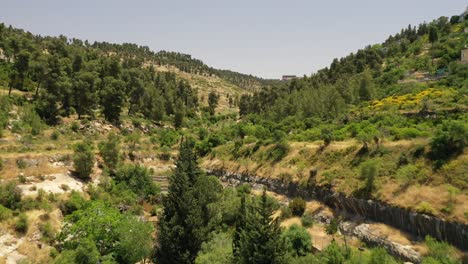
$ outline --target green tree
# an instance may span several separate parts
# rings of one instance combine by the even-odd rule
[[[13,181],[8,182],[0,185],[0,204],[12,210],[19,209],[21,204],[20,203],[22,198],[22,193],[21,189],[17,186],[17,183]]]
[[[239,263],[248,264],[286,263],[286,259],[285,256],[287,252],[286,244],[284,240],[281,236],[281,230],[279,220],[272,217],[274,212],[273,209],[268,202],[266,191],[264,190],[258,205],[251,205],[246,216],[246,225],[242,231],[240,242],[240,256]]]
[[[76,211],[66,217],[64,226],[58,236],[57,243],[58,248],[64,250],[78,250],[83,241],[90,240],[101,256],[112,254],[122,263],[134,263],[146,258],[151,250],[152,244],[152,228],[151,224],[140,221],[136,216],[121,214],[118,209],[111,207],[107,204],[101,201],[92,201],[84,208]],[[86,245],[86,249],[94,246]]]
[[[359,85],[359,89],[358,91],[359,97],[361,101],[369,101],[373,99],[375,93],[374,89],[374,85],[372,77],[370,70],[366,69],[362,74]]]
[[[215,114],[215,110],[218,104],[219,98],[219,96],[213,91],[211,91],[208,96],[208,103],[210,114],[210,115],[214,115]]]
[[[93,142],[83,142],[75,145],[74,150],[73,159],[74,167],[74,171],[78,177],[85,180],[89,179],[91,174],[93,170],[95,160],[93,150]]]
[[[284,238],[290,251],[292,252],[294,256],[304,256],[311,252],[312,243],[311,238],[307,230],[303,227],[294,224],[287,229],[283,234],[283,238]]]
[[[117,134],[113,133],[110,133],[107,138],[107,141],[105,141],[99,144],[99,147],[100,153],[103,159],[106,166],[113,172],[116,170],[122,158],[120,151],[120,138]]]
[[[27,75],[29,69],[30,59],[30,53],[26,51],[21,51],[18,55],[13,66],[12,76],[10,78],[11,80],[9,88],[9,96],[11,96],[12,87],[22,90],[24,89],[24,82]]]
[[[79,242],[79,244],[75,252],[75,262],[73,263],[82,264],[87,264],[98,263],[100,256],[95,244],[91,239],[87,238],[85,238]]]
[[[208,264],[221,263],[226,264],[233,263],[232,246],[232,240],[228,233],[215,233],[212,238],[208,241],[202,244],[200,252],[195,260],[195,264]]]
[[[432,44],[432,45],[436,42],[437,42],[439,37],[438,35],[438,31],[436,27],[435,26],[431,26],[429,29],[429,40]]]
[[[119,263],[136,263],[140,261],[145,260],[151,255],[153,247],[153,240],[151,235],[153,231],[153,227],[151,223],[138,221],[132,216],[125,216],[115,231],[118,235],[119,239],[114,252]]]
[[[178,129],[182,126],[185,115],[185,108],[181,101],[177,101],[176,105],[176,109],[174,115],[174,126],[177,130]]]
[[[451,120],[449,121],[445,121],[439,126],[435,134],[430,143],[431,149],[429,156],[431,159],[436,161],[436,168],[440,167],[446,161],[452,157],[459,155],[462,153],[468,141],[468,133],[467,125],[462,121]]]
[[[78,115],[79,120],[82,115],[91,114],[94,109],[96,108],[98,100],[98,93],[97,93],[100,81],[100,80],[96,72],[79,72],[73,80],[73,86],[72,86],[74,106]]]
[[[246,195],[242,194],[241,198],[241,202],[239,210],[237,212],[235,219],[235,227],[233,237],[233,257],[236,262],[239,262],[241,257],[241,241],[243,230],[246,226],[247,214]]]
[[[164,211],[158,224],[158,239],[155,262],[162,264],[171,263],[193,263],[202,244],[207,239],[203,236],[205,228],[199,203],[196,198],[193,191],[193,187],[198,179],[201,175],[201,171],[198,166],[197,158],[193,150],[193,142],[182,139],[180,147],[180,152],[179,157],[176,162],[176,168],[169,180],[169,184],[168,193],[163,201],[163,205]]]
[[[361,166],[361,168],[360,177],[365,180],[365,184],[361,191],[361,195],[366,198],[367,198],[371,197],[376,188],[375,179],[376,178],[378,174],[378,170],[377,163],[375,160],[371,160],[364,162]]]
[[[106,120],[113,123],[118,124],[120,121],[120,116],[122,109],[125,97],[124,91],[125,87],[125,83],[123,81],[115,79],[111,77],[106,77],[103,81],[103,87],[100,92],[101,104],[103,108],[103,113]]]
[[[328,245],[324,252],[324,255],[322,263],[331,264],[344,264],[345,262],[345,257],[339,245],[334,241],[331,241],[333,242],[329,245]]]
[[[119,168],[115,173],[114,179],[115,179],[117,183],[124,183],[126,187],[133,191],[135,193],[141,198],[145,199],[149,199],[155,197],[159,192],[158,188],[153,181],[152,175],[148,169],[144,166],[137,164],[127,165]]]
[[[299,217],[303,215],[306,207],[306,203],[305,200],[299,197],[295,197],[288,205],[291,210],[292,214]]]

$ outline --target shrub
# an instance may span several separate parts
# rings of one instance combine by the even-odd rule
[[[15,224],[15,229],[17,232],[25,234],[28,230],[29,226],[29,223],[28,218],[26,214],[22,213],[23,214],[20,214]]]
[[[418,158],[422,156],[424,154],[425,150],[425,146],[421,145],[417,145],[415,149],[412,154],[414,158]]]
[[[78,177],[85,180],[89,179],[93,169],[94,165],[94,159],[93,146],[91,142],[82,142],[84,143],[79,143],[75,145],[74,156],[73,154],[74,170]]]
[[[398,169],[396,173],[398,179],[402,180],[405,183],[409,183],[414,180],[419,180],[420,176],[423,176],[420,169],[416,166],[411,164],[409,164]]]
[[[0,204],[8,208],[13,210],[18,209],[21,205],[21,189],[17,186],[15,182],[9,182],[3,185],[0,185]]]
[[[107,141],[101,143],[99,146],[100,153],[103,159],[105,164],[110,170],[114,171],[117,167],[121,159],[120,150],[120,139],[117,134],[111,133],[108,136]]]
[[[421,202],[416,208],[416,210],[418,213],[430,215],[434,215],[436,214],[436,210],[432,207],[432,205],[426,202]]]
[[[75,261],[73,262],[78,263],[83,263],[81,264],[90,263],[99,263],[99,259],[100,255],[95,243],[90,239],[86,238],[81,240],[76,250]]]
[[[77,210],[84,208],[86,201],[78,192],[74,191],[73,190],[70,196],[66,201],[62,201],[59,207],[63,214],[66,215],[70,214]]]
[[[27,166],[26,162],[24,161],[26,160],[19,158],[21,159],[17,159],[16,162],[16,164],[19,169],[25,169]]]
[[[39,228],[40,232],[41,230],[42,238],[45,242],[50,243],[54,241],[55,237],[55,230],[54,232],[52,225],[49,223],[51,222],[48,222],[40,224]]]
[[[405,128],[407,127],[403,128],[396,128],[392,130],[392,132],[394,135],[396,140],[401,139],[411,139],[422,136],[423,134],[421,131],[415,128],[411,127]]]
[[[12,211],[9,209],[0,204],[0,221],[6,220],[10,218],[12,215]]]
[[[320,136],[323,141],[324,141],[324,145],[327,146],[332,142],[333,136],[332,132],[328,129],[327,128],[323,128],[321,131],[321,136]]]
[[[32,134],[33,135],[39,135],[42,131],[44,127],[44,125],[41,119],[32,105],[27,105],[23,107],[20,117],[21,120],[20,123],[17,123],[18,127],[17,129],[23,132],[27,132]]]
[[[304,227],[308,228],[313,226],[314,220],[312,216],[313,215],[307,214],[306,214],[301,217],[301,222]]]
[[[50,135],[51,140],[58,140],[58,139],[60,135],[60,133],[56,130],[54,130],[51,135],[51,137]]]
[[[138,165],[128,165],[120,168],[116,171],[115,175],[115,179],[117,183],[124,183],[128,188],[141,197],[146,199],[156,195],[160,192],[158,188],[153,181],[151,173],[146,167],[136,164]]]
[[[269,159],[273,161],[273,162],[277,162],[281,160],[288,154],[289,150],[289,146],[287,142],[286,141],[282,141],[278,143],[274,145],[274,146],[270,151],[269,155]]]
[[[456,259],[456,254],[454,250],[450,245],[445,242],[440,242],[429,236],[425,236],[425,243],[428,247],[429,251],[427,255],[428,258],[423,261],[424,264],[427,263],[439,263],[454,264],[459,263]]]
[[[284,219],[288,219],[292,217],[292,212],[290,208],[291,207],[283,206],[281,208],[281,216],[280,214],[281,219],[286,220]]]
[[[177,141],[179,137],[178,133],[176,131],[169,129],[163,129],[158,132],[159,136],[160,146],[163,147],[163,146],[172,147]]]
[[[361,171],[360,173],[361,179],[365,179],[365,185],[363,189],[362,190],[362,195],[369,197],[373,192],[376,188],[375,183],[375,179],[378,174],[377,164],[375,160],[368,160],[361,165]]]
[[[78,132],[79,128],[79,123],[75,121],[73,121],[70,126],[70,129],[74,132]]]
[[[293,215],[298,216],[302,216],[304,213],[306,205],[306,203],[303,198],[297,197],[296,196],[289,204],[289,208],[290,208]]]
[[[195,260],[195,264],[221,263],[233,263],[232,256],[232,239],[230,235],[226,233],[215,233],[210,240],[202,244],[200,252]]]
[[[160,149],[161,153],[158,156],[161,160],[168,161],[171,159],[171,149],[169,147],[165,146]]]
[[[437,161],[435,165],[439,169],[445,161],[454,156],[461,154],[468,141],[468,130],[466,125],[461,121],[449,120],[451,121],[444,121],[438,128],[434,136],[431,141],[430,145],[431,149],[429,155],[430,159]]]
[[[294,256],[304,256],[311,251],[311,238],[309,234],[305,228],[297,225],[292,225],[282,235],[286,242],[287,246]]]

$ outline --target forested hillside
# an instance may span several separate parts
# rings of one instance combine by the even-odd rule
[[[460,264],[467,245],[466,231],[449,238],[448,225],[467,231],[468,215],[468,126],[468,63],[461,61],[461,53],[468,45],[468,18],[452,16],[405,28],[382,43],[368,46],[343,58],[333,60],[330,66],[312,75],[285,82],[264,79],[227,70],[214,69],[189,55],[163,51],[158,52],[133,44],[92,43],[74,38],[40,36],[0,23],[0,244],[0,263],[197,263],[295,264],[306,263],[402,263],[406,261],[427,264]],[[318,199],[318,194],[327,192],[348,201],[361,201],[411,215],[411,226],[400,229],[398,225],[367,218],[366,214],[344,212],[339,206]],[[419,220],[436,219],[438,238],[418,231]],[[272,181],[285,191],[281,193],[266,189]],[[303,191],[288,192],[296,185]]]

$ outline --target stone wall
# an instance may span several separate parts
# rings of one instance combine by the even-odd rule
[[[323,187],[305,188],[294,182],[290,183],[284,183],[280,180],[263,178],[252,175],[234,173],[218,169],[214,170],[208,170],[206,171],[218,177],[225,183],[235,186],[244,183],[248,183],[257,188],[264,186],[269,190],[292,197],[297,196],[301,196],[305,198],[314,198],[335,209],[346,211],[348,213],[361,216],[370,220],[384,223],[421,237],[428,235],[443,241],[446,241],[464,251],[468,250],[468,226],[464,224],[447,221],[440,218],[414,212],[407,209],[394,206],[379,201],[359,199]]]

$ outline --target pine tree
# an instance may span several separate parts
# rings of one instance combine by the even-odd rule
[[[438,31],[436,27],[435,26],[431,26],[429,29],[429,40],[431,43],[431,44],[435,43],[438,39]]]
[[[170,183],[168,193],[163,202],[164,212],[158,225],[158,242],[155,255],[156,257],[155,262],[159,264],[174,263],[193,263],[202,243],[206,239],[202,236],[203,222],[199,203],[194,195],[193,188],[194,184],[201,175],[201,171],[198,166],[197,162],[197,158],[193,150],[193,144],[191,141],[182,139],[180,149],[180,154],[176,164],[176,168],[173,175],[170,179]]]
[[[213,115],[215,114],[215,110],[218,104],[219,98],[219,96],[213,91],[212,90],[209,94],[208,99],[209,109],[210,115],[214,116]]]
[[[358,90],[359,97],[361,101],[369,101],[373,99],[374,95],[374,85],[370,71],[367,69],[363,72],[359,85],[359,92]]]
[[[266,192],[264,189],[258,206],[252,205],[247,212],[245,226],[241,232],[239,254],[240,254],[239,263],[248,264],[276,264],[285,263],[286,245],[281,236],[281,229],[278,219],[273,219],[272,216],[274,212],[272,207],[268,204]]]
[[[125,97],[124,96],[125,83],[123,81],[116,79],[112,77],[105,77],[103,81],[103,87],[100,92],[101,96],[101,104],[103,108],[103,113],[106,120],[110,122],[118,124],[120,121],[120,116],[124,102]]]
[[[235,228],[235,230],[233,236],[233,256],[235,261],[239,263],[240,257],[240,251],[242,231],[246,224],[246,199],[245,194],[242,194],[240,208],[236,217]]]

